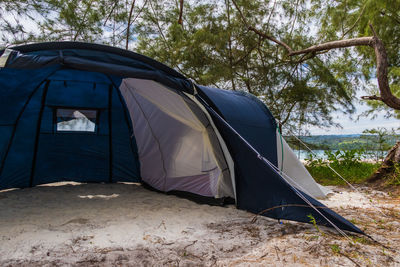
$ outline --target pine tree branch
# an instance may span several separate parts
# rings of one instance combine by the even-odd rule
[[[382,101],[382,98],[378,96],[374,95],[370,96],[361,96],[361,99],[366,100],[377,100]]]
[[[303,54],[322,51],[326,50],[330,50],[339,48],[343,48],[357,46],[372,46],[373,42],[373,37],[359,37],[361,38],[357,38],[341,40],[333,41],[316,45],[301,50],[289,52],[289,56],[293,56]]]
[[[371,46],[374,50],[376,57],[376,63],[377,67],[376,74],[378,82],[378,86],[380,91],[381,97],[375,96],[365,97],[362,99],[373,100],[378,100],[384,102],[388,106],[396,110],[400,110],[400,98],[394,96],[390,89],[388,78],[388,64],[386,50],[383,43],[377,36],[375,31],[371,24],[370,27],[374,35],[374,36],[334,41],[312,46],[308,48],[301,50],[289,52],[289,56],[291,56],[320,51],[327,50],[357,46]]]
[[[265,39],[267,39],[273,42],[274,42],[279,45],[283,46],[289,53],[293,52],[293,51],[290,46],[283,42],[277,39],[272,36],[268,35],[264,33],[252,26],[248,26],[248,30],[252,31],[260,36]]]
[[[76,32],[73,38],[73,41],[76,41],[84,26],[86,22],[86,18],[88,14],[91,9],[91,8],[93,1],[90,1],[86,8],[85,12]]]
[[[353,30],[358,23],[362,16],[367,5],[366,3],[365,3],[359,15],[356,20],[350,28],[345,31],[342,35],[341,39],[351,31]]]
[[[312,46],[301,50],[295,51],[288,45],[272,36],[267,34],[248,24],[246,19],[235,0],[231,0],[238,12],[244,24],[248,30],[252,31],[261,37],[269,40],[285,48],[289,52],[289,56],[304,55],[304,54],[317,53],[323,51],[328,51],[333,49],[353,47],[356,46],[369,46],[373,48],[376,56],[377,72],[377,76],[378,84],[381,96],[375,96],[365,97],[362,99],[377,100],[384,102],[387,106],[400,111],[400,98],[397,97],[391,92],[388,79],[388,64],[386,50],[382,41],[378,37],[372,25],[370,24],[371,31],[373,32],[373,36],[333,41]],[[312,55],[306,59],[310,59],[314,56]]]
[[[228,29],[227,29],[229,33],[228,42],[228,51],[230,67],[230,78],[233,92],[234,91],[236,91],[236,85],[234,80],[233,69],[235,64],[233,62],[232,43],[231,21],[231,15],[230,11],[229,0],[225,0],[225,6],[226,6]]]
[[[178,24],[183,25],[183,12],[184,0],[180,0],[180,8],[179,13]]]
[[[135,4],[135,0],[133,0],[131,6],[128,18],[128,22],[126,34],[126,44],[125,49],[128,50],[129,41],[130,33],[131,21],[134,8]]]
[[[277,0],[274,0],[274,2],[271,10],[267,20],[267,31],[268,31],[270,23],[271,18],[275,10],[276,4],[277,4]]]
[[[280,121],[281,125],[285,125],[289,119],[292,112],[292,111],[296,105],[297,103],[295,102],[293,103],[292,104],[287,111],[287,113],[285,119],[284,118],[281,122]]]
[[[114,4],[111,9],[106,18],[103,24],[103,26],[107,26],[106,25],[111,16],[114,11],[114,10],[118,3],[118,0],[116,0],[114,3]]]
[[[267,39],[276,43],[277,44],[282,46],[286,48],[289,52],[289,53],[292,52],[292,49],[285,43],[263,32],[248,24],[248,23],[242,12],[237,4],[235,0],[231,0],[238,12],[242,20],[246,26],[248,30],[252,31],[264,39]]]

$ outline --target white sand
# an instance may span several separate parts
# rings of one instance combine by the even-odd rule
[[[238,210],[233,207],[215,207],[197,204],[188,200],[150,191],[134,184],[74,184],[76,185],[44,186],[19,190],[0,192],[0,266],[9,265],[37,266],[50,265],[104,266],[115,265],[134,266],[165,265],[172,266],[203,265],[209,266],[258,265],[282,266],[337,265],[398,265],[400,261],[399,255],[371,242],[364,238],[359,239],[357,244],[352,245],[344,238],[323,226],[320,233],[309,224],[285,222],[279,225],[276,220],[260,217],[252,224],[253,214]],[[355,219],[357,224],[378,240],[395,249],[400,249],[400,229],[399,199],[391,199],[377,191],[372,194],[360,193],[352,193],[342,189],[332,195],[324,202],[350,219]],[[382,216],[371,206],[375,203],[383,208],[386,216]],[[381,200],[369,201],[370,197]]]

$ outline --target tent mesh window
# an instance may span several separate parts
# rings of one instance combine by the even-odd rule
[[[97,116],[98,110],[71,109],[59,108],[56,111],[56,118],[55,122],[56,122],[55,126],[56,132],[61,132],[65,133],[72,132],[81,132],[96,133],[97,129]]]

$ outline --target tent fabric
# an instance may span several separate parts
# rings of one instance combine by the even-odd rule
[[[208,103],[237,131],[265,157],[269,159],[274,165],[277,165],[276,134],[276,124],[275,120],[270,112],[263,103],[261,103],[256,97],[251,97],[247,94],[243,92],[223,90],[204,86],[198,86],[200,95],[206,99],[208,99]]]
[[[225,189],[220,189],[223,190],[228,191],[231,186],[233,190],[234,199],[236,199],[236,184],[234,166],[234,162],[227,146],[226,143],[221,135],[218,130],[210,115],[205,108],[194,95],[184,94],[188,97],[196,104],[198,108],[200,108],[204,115],[206,116],[211,127],[207,128],[211,136],[213,133],[215,136],[214,138],[210,138],[213,147],[219,147],[223,153],[225,161],[227,165],[227,169],[223,172],[229,171],[231,181],[224,181],[224,183],[220,183],[218,187],[228,187]],[[229,203],[232,201],[228,201]],[[212,126],[212,131],[211,129]]]
[[[123,181],[148,183],[161,191],[174,191],[179,190],[211,198],[234,197],[238,208],[273,218],[309,222],[310,213],[319,224],[329,226],[333,223],[341,229],[361,233],[360,229],[323,205],[304,191],[310,191],[310,178],[301,186],[290,184],[276,168],[280,164],[275,120],[265,105],[255,97],[243,92],[228,91],[196,85],[176,71],[156,61],[141,55],[120,49],[87,43],[62,42],[36,44],[12,47],[10,51],[0,51],[1,62],[0,73],[0,189],[16,187],[22,188],[63,180],[86,182],[116,182]],[[90,132],[77,126],[70,131],[61,131],[56,124],[70,120],[75,111],[86,122],[95,123]],[[288,167],[299,163],[290,157],[287,162],[283,161],[285,171],[296,176],[300,169],[293,170]],[[310,202],[318,211],[309,206]]]
[[[115,93],[116,89],[106,75],[93,72],[85,72],[74,70],[60,70],[48,78],[50,83],[45,101],[36,154],[37,158],[33,175],[33,184],[40,184],[54,182],[62,177],[67,180],[82,182],[116,182],[120,181],[139,182],[140,178],[139,166],[136,148],[130,145],[132,136],[128,126],[125,121],[117,118],[123,118],[123,106]],[[96,119],[97,129],[96,134],[84,133],[69,133],[57,132],[53,125],[53,114],[58,111],[58,107],[81,108],[97,111]],[[84,80],[76,81],[76,77],[85,76]]]
[[[186,79],[183,75],[171,68],[155,60],[140,54],[135,53],[131,51],[121,49],[105,45],[79,42],[45,42],[41,43],[37,43],[12,47],[12,49],[20,52],[24,55],[37,55],[36,62],[41,60],[49,56],[60,56],[60,51],[62,56],[75,56],[79,58],[84,58],[93,60],[99,62],[106,62],[134,67],[136,66],[140,69],[146,68],[161,71],[170,76],[182,79]],[[30,66],[33,62],[29,62]]]
[[[221,116],[263,156],[280,169],[288,176],[293,179],[286,179],[288,183],[316,198],[324,198],[329,191],[316,183],[300,161],[296,157],[283,138],[280,137],[275,120],[272,115],[262,102],[255,98],[245,93],[217,89],[203,86],[199,86],[199,94],[208,99],[211,106],[217,110]],[[282,153],[284,157],[282,165]],[[252,114],[251,118],[247,114]]]
[[[193,88],[191,82],[185,78],[179,73],[156,61],[142,55],[127,51],[102,45],[91,44],[70,42],[62,42],[60,43],[42,43],[16,47],[12,49],[7,49],[10,53],[7,60],[7,68],[30,69],[35,69],[57,65],[61,65],[75,69],[90,71],[94,71],[110,75],[115,75],[121,77],[125,77],[147,79],[153,80],[173,88],[178,88],[182,91],[193,93]]]
[[[30,175],[32,167],[32,154],[28,152],[34,150],[34,139],[30,138],[35,134],[37,127],[38,112],[40,108],[41,98],[41,94],[44,88],[46,78],[57,70],[59,67],[54,67],[28,71],[24,70],[3,68],[0,71],[0,115],[0,133],[0,156],[0,188],[27,187],[30,185]]]
[[[330,191],[322,186],[317,184],[301,162],[299,161],[294,153],[284,139],[283,139],[278,130],[276,131],[277,141],[277,155],[278,165],[275,166],[292,179],[285,179],[288,183],[304,192],[313,197],[318,198],[325,198]]]
[[[303,200],[296,192],[298,192],[275,171],[261,159],[261,155],[256,153],[240,135],[209,106],[208,109],[219,130],[224,137],[230,149],[235,161],[241,163],[235,165],[237,198],[237,207],[257,214],[267,209],[273,208],[261,214],[268,217],[306,222],[310,221],[309,215],[313,216],[318,224],[333,227],[321,214],[321,213],[332,222],[341,229],[359,233],[363,233],[360,229],[352,224],[336,213],[326,207],[321,203],[301,191],[299,193],[316,207],[317,207],[320,213],[318,213]],[[246,179],[250,176],[253,179]]]
[[[13,50],[7,49],[5,49],[5,50],[0,57],[0,68],[4,67],[5,66],[12,51]]]
[[[133,138],[125,121],[119,118],[123,118],[123,106],[118,98],[115,87],[111,87],[111,82],[108,77],[102,74],[63,69],[53,67],[35,70],[24,70],[3,68],[0,72],[0,81],[4,103],[0,107],[2,114],[9,113],[3,119],[1,145],[2,164],[0,170],[0,188],[24,187],[58,181],[62,179],[83,182],[114,182],[121,181],[140,182],[139,166],[136,147],[129,144]],[[58,112],[67,107],[71,109],[90,109],[98,111],[96,122],[99,126],[97,134],[77,133],[72,134],[57,132],[54,121]],[[110,113],[114,124],[110,126],[109,119]],[[75,81],[80,77],[86,77],[81,81]],[[113,136],[112,141],[110,137],[111,131]]]
[[[218,147],[213,148],[210,139],[210,133],[206,129],[210,126],[205,117],[196,116],[186,102],[183,97],[158,83],[146,80],[128,78],[123,80],[120,88],[131,116],[135,134],[138,143],[139,159],[140,157],[142,179],[157,189],[163,191],[180,190],[195,193],[206,196],[219,197],[234,196],[228,170]],[[170,131],[164,131],[167,127]]]

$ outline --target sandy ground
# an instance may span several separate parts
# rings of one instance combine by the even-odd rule
[[[387,249],[363,236],[350,236],[352,242],[333,231],[323,227],[318,228],[308,224],[285,222],[279,224],[276,220],[260,217],[254,222],[252,214],[229,207],[215,207],[197,204],[188,200],[146,190],[140,186],[132,184],[66,184],[57,186],[42,186],[33,188],[0,192],[0,266],[63,266],[67,265],[86,266],[255,266],[400,266],[400,255],[395,251],[400,251],[400,199],[389,196],[385,193],[359,187],[359,192],[351,192],[346,189],[332,188],[334,192],[324,203],[355,223],[380,242],[386,245]]]

